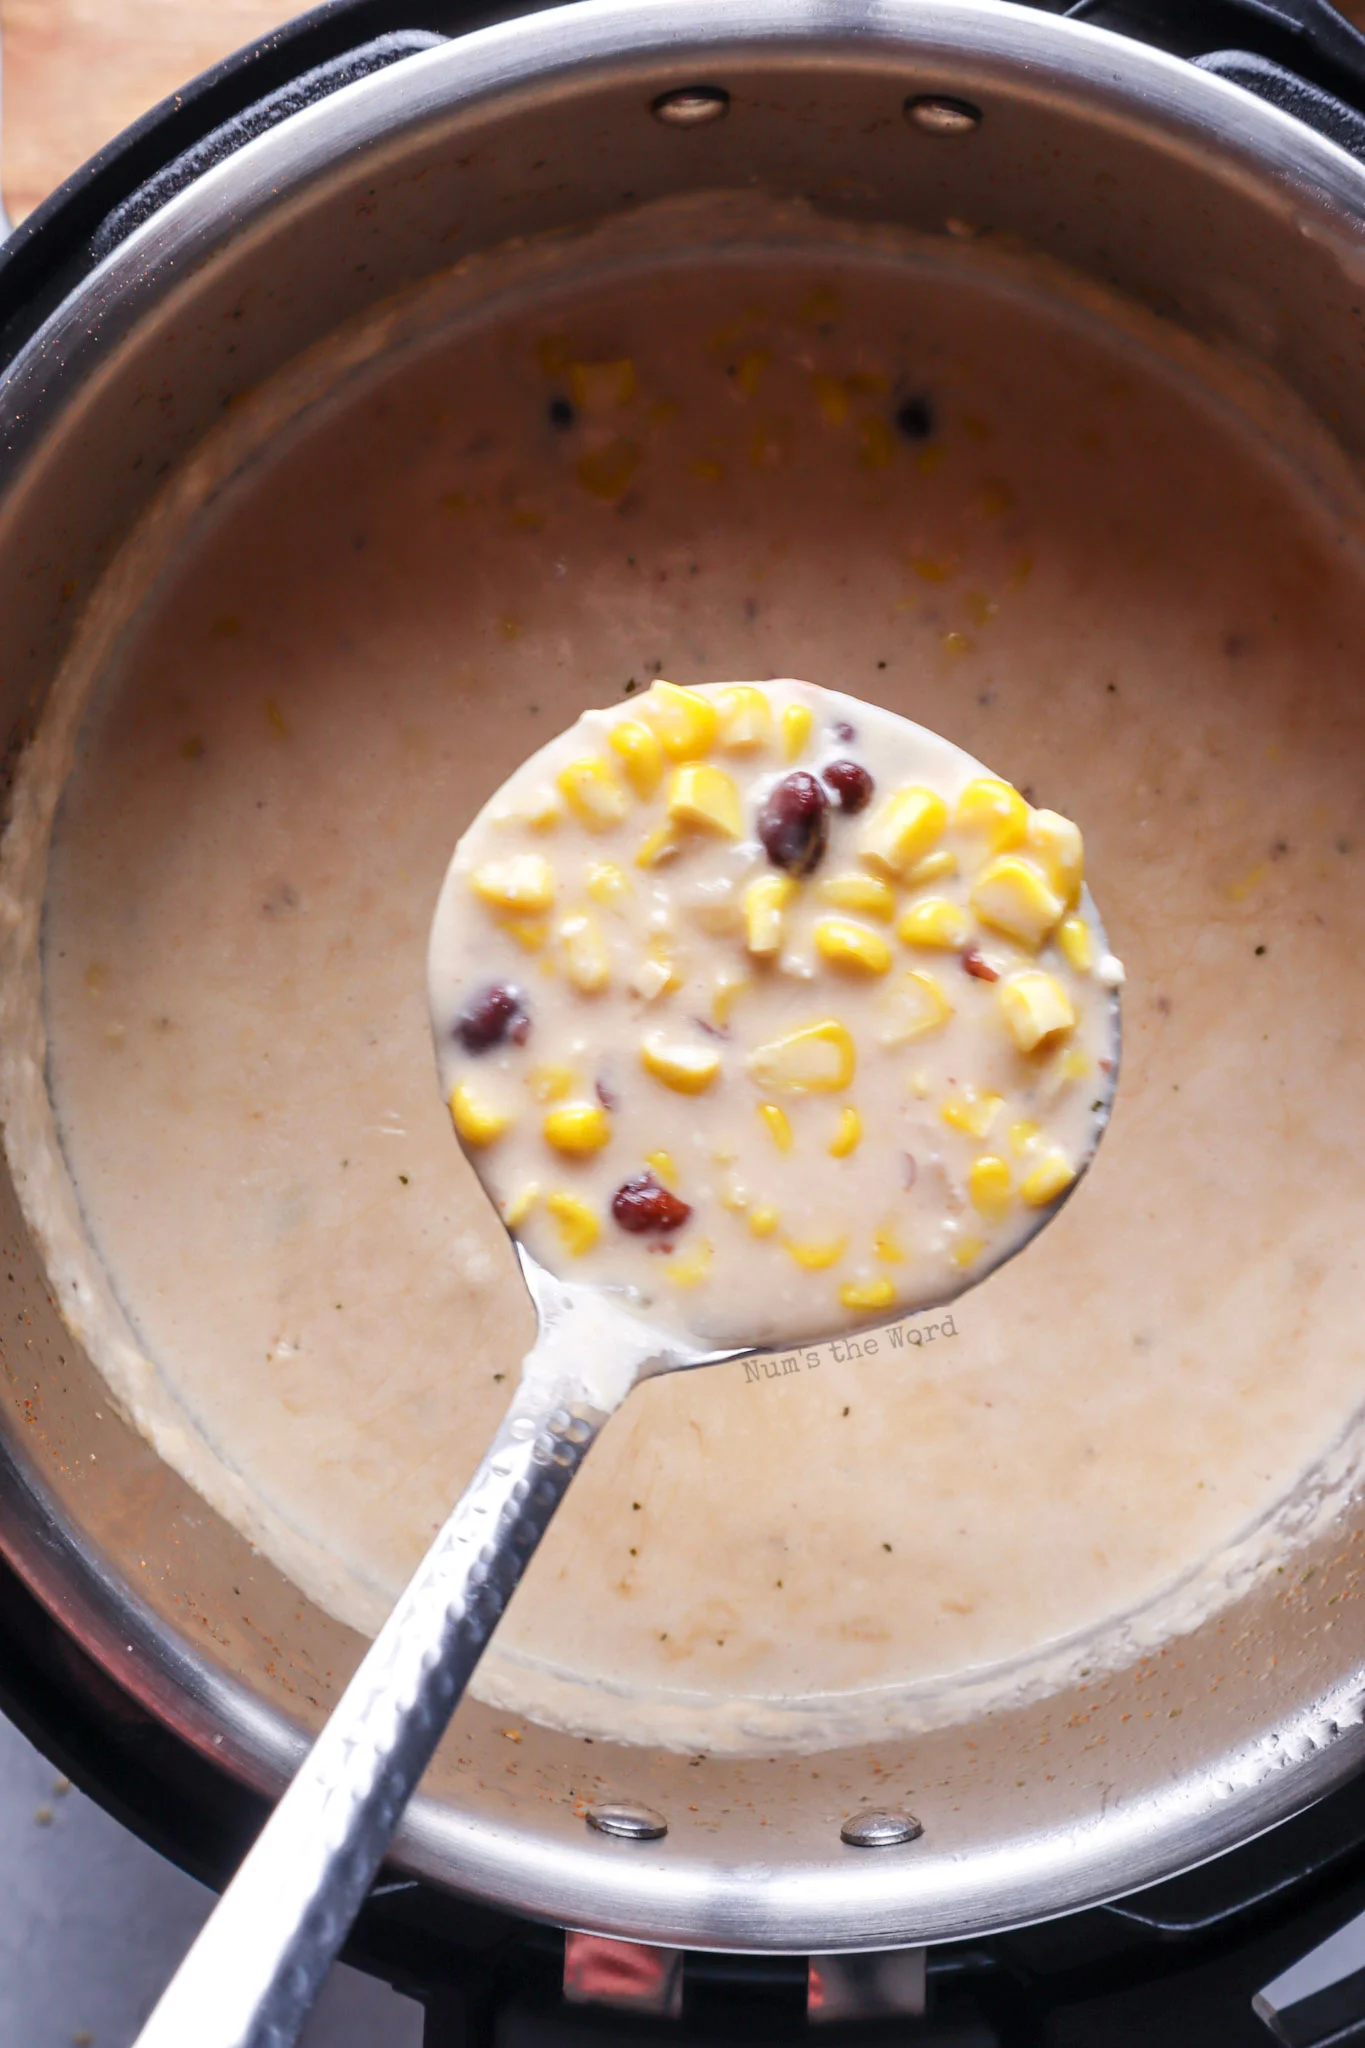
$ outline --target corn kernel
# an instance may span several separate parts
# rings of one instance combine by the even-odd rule
[[[840,1159],[849,1156],[857,1149],[862,1137],[862,1121],[858,1111],[850,1105],[843,1109],[836,1131],[828,1147],[830,1155]]]
[[[557,936],[563,949],[565,974],[570,982],[581,994],[600,993],[610,981],[610,954],[595,919],[586,912],[574,912],[560,920]]]
[[[747,1192],[740,1183],[732,1179],[727,1179],[717,1187],[717,1198],[723,1208],[733,1213],[741,1213],[749,1207],[750,1198]]]
[[[608,762],[598,756],[584,756],[566,764],[556,777],[557,784],[570,808],[582,824],[592,831],[609,830],[623,821],[630,806],[627,792]]]
[[[683,1288],[688,1288],[698,1285],[705,1277],[712,1260],[713,1248],[709,1241],[703,1241],[682,1256],[668,1261],[665,1267],[666,1276],[673,1285]]]
[[[669,825],[661,825],[646,835],[640,844],[635,856],[635,864],[643,869],[650,869],[663,864],[675,856],[680,850],[680,841]]]
[[[543,1133],[547,1143],[557,1151],[571,1157],[586,1157],[599,1150],[608,1143],[611,1135],[610,1119],[600,1104],[580,1101],[563,1103],[547,1112],[543,1125]]]
[[[657,734],[642,721],[622,720],[614,724],[608,732],[609,744],[621,760],[627,778],[639,797],[647,798],[653,794],[662,778],[664,767],[664,751]]]
[[[1072,1030],[1076,1022],[1076,1013],[1067,992],[1056,978],[1042,970],[1030,969],[1010,976],[998,984],[996,992],[1010,1035],[1021,1052],[1030,1053],[1044,1043]]]
[[[889,1049],[894,1049],[929,1035],[944,1026],[955,1012],[935,976],[926,971],[912,970],[903,976],[878,1006],[878,1043]]]
[[[503,1214],[506,1226],[512,1230],[517,1229],[526,1219],[540,1196],[540,1185],[533,1181],[525,1184],[520,1191],[505,1203]]]
[[[780,954],[783,942],[784,910],[797,892],[795,881],[787,874],[763,874],[750,883],[744,891],[743,908],[747,952],[756,959],[772,960]]]
[[[968,1086],[958,1094],[947,1098],[940,1107],[941,1119],[952,1128],[976,1139],[984,1139],[990,1131],[1002,1102],[1002,1096],[991,1092],[980,1092]]]
[[[1033,951],[1040,946],[1059,921],[1065,907],[1063,900],[1050,888],[1041,871],[1029,860],[1015,854],[996,856],[982,868],[971,893],[971,904],[981,921]]]
[[[642,702],[642,708],[668,757],[675,761],[698,760],[714,745],[720,723],[719,712],[711,700],[697,692],[679,687],[662,679],[656,681]]]
[[[689,1095],[701,1094],[714,1083],[721,1071],[721,1055],[706,1048],[668,1041],[656,1035],[644,1039],[641,1048],[641,1061],[646,1071],[676,1092]]]
[[[653,1002],[668,991],[674,978],[668,964],[661,959],[651,958],[640,963],[631,974],[628,985],[632,992],[647,1002]]]
[[[1077,1080],[1087,1078],[1092,1070],[1088,1055],[1081,1048],[1077,1047],[1067,1052],[1058,1064],[1063,1077],[1067,1080]]]
[[[784,1248],[797,1264],[807,1271],[825,1270],[839,1262],[847,1250],[848,1238],[844,1236],[835,1240],[821,1241],[798,1241],[789,1239],[784,1241]]]
[[[958,1239],[951,1249],[950,1256],[954,1264],[964,1270],[974,1262],[985,1248],[982,1239],[970,1236]]]
[[[712,995],[712,1016],[714,1023],[727,1027],[735,998],[750,986],[746,977],[733,975],[722,972],[717,978]]]
[[[841,1091],[851,1083],[856,1065],[855,1045],[845,1026],[830,1018],[754,1048],[748,1059],[749,1074],[760,1087],[786,1092]]]
[[[480,1098],[468,1084],[457,1084],[452,1092],[449,1105],[453,1123],[458,1135],[467,1146],[478,1148],[488,1146],[503,1136],[513,1122],[512,1116]]]
[[[755,1237],[765,1238],[773,1234],[777,1228],[780,1220],[778,1212],[774,1207],[763,1205],[751,1210],[748,1217],[748,1228]]]
[[[967,1185],[972,1204],[981,1214],[991,1220],[1000,1220],[1008,1210],[1012,1188],[1012,1175],[1007,1161],[992,1155],[984,1155],[976,1160],[969,1169]]]
[[[892,793],[862,829],[859,841],[859,856],[867,866],[893,880],[901,877],[932,851],[947,822],[947,808],[941,797],[926,788],[910,786]]]
[[[881,935],[849,919],[825,918],[815,924],[813,936],[816,951],[826,963],[842,971],[868,976],[877,976],[887,972],[891,964],[891,949]]]
[[[690,763],[674,770],[669,784],[666,815],[672,824],[734,839],[740,838],[743,823],[739,792],[732,778],[721,769],[706,763]]]
[[[548,935],[548,926],[543,919],[515,918],[505,921],[502,928],[525,952],[534,953],[542,950]]]
[[[896,900],[894,890],[884,878],[868,874],[848,873],[825,878],[818,883],[817,892],[822,900],[836,907],[889,921],[894,913]]]
[[[803,703],[793,702],[784,707],[781,717],[782,748],[784,757],[789,762],[798,758],[806,745],[814,720],[814,715],[810,707]]]
[[[514,915],[534,916],[548,911],[554,902],[556,886],[554,872],[547,860],[536,854],[518,854],[485,863],[472,872],[471,885],[475,893],[492,908]]]
[[[989,852],[994,855],[1024,843],[1029,823],[1029,806],[1021,794],[1000,778],[982,777],[974,780],[963,790],[956,807],[954,822],[960,830],[985,837]]]
[[[909,907],[896,925],[898,935],[904,944],[944,950],[959,950],[966,946],[971,933],[971,922],[962,907],[948,898],[931,897]]]
[[[600,1234],[600,1226],[596,1215],[588,1203],[572,1193],[557,1191],[548,1196],[546,1206],[555,1219],[564,1248],[572,1256],[583,1256],[593,1248]]]
[[[903,880],[907,888],[916,888],[937,880],[944,879],[956,875],[960,869],[956,854],[948,849],[940,848],[920,861],[904,875]]]
[[[1041,1134],[1040,1126],[1029,1118],[1012,1122],[1009,1129],[1009,1140],[1011,1148],[1016,1156],[1021,1156],[1032,1150]]]
[[[665,1187],[674,1188],[677,1182],[677,1167],[673,1155],[665,1150],[657,1150],[646,1154],[646,1163]]]
[[[632,893],[632,885],[622,869],[613,862],[594,862],[589,864],[586,879],[586,892],[602,907],[615,907]]]
[[[590,414],[601,414],[626,405],[633,399],[636,389],[636,374],[633,359],[625,358],[598,362],[573,362],[568,365],[570,386],[574,404],[580,411]]]
[[[772,741],[773,724],[771,706],[764,692],[751,686],[741,685],[720,692],[717,702],[720,719],[719,746],[730,751],[753,751],[768,746]]]
[[[873,1248],[875,1256],[884,1263],[893,1264],[904,1263],[905,1253],[891,1226],[883,1226],[873,1236]]]
[[[540,834],[556,829],[562,817],[561,808],[553,789],[548,784],[537,784],[513,807],[489,813],[490,822],[500,827],[525,827]]]
[[[1094,963],[1094,950],[1091,932],[1084,918],[1074,914],[1064,918],[1057,932],[1057,942],[1064,957],[1076,973],[1083,974],[1089,973]]]
[[[1058,1198],[1075,1180],[1075,1170],[1061,1151],[1053,1148],[1021,1183],[1020,1194],[1025,1203],[1033,1207],[1044,1207]]]
[[[1037,808],[1029,817],[1027,838],[1030,851],[1041,867],[1054,891],[1069,909],[1079,896],[1084,871],[1083,842],[1079,828],[1070,820],[1053,811]]]
[[[546,1063],[532,1068],[526,1076],[526,1083],[534,1099],[542,1103],[549,1103],[563,1100],[572,1092],[575,1081],[574,1071],[568,1066],[558,1063]]]
[[[861,1283],[847,1282],[840,1287],[838,1297],[841,1306],[852,1312],[864,1312],[884,1310],[893,1306],[896,1298],[895,1285],[890,1279],[883,1277]]]
[[[779,1105],[770,1102],[759,1105],[758,1114],[778,1150],[785,1153],[790,1151],[793,1143],[793,1135],[789,1120]]]

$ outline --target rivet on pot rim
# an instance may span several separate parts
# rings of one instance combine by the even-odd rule
[[[914,1816],[893,1810],[869,1808],[859,1811],[845,1820],[840,1831],[843,1843],[858,1848],[880,1848],[903,1845],[919,1838],[923,1833],[923,1826]]]
[[[585,1817],[590,1828],[613,1837],[638,1841],[658,1840],[668,1833],[668,1821],[655,1810],[634,1801],[624,1800],[596,1804],[588,1808]]]
[[[690,128],[709,124],[723,118],[728,111],[731,98],[725,89],[707,84],[675,89],[661,94],[651,103],[651,113],[663,124],[681,128]]]
[[[934,136],[956,136],[970,133],[982,124],[982,110],[969,101],[941,95],[923,95],[908,98],[903,109],[906,117],[913,125]]]

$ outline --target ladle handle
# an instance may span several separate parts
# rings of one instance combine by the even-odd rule
[[[347,1687],[327,1723],[139,2035],[136,2048],[283,2048],[293,2043],[363,1901],[407,1805],[530,1558],[607,1416],[574,1396],[568,1384],[523,1380],[493,1445]]]

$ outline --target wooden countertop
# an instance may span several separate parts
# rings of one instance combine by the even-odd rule
[[[148,107],[206,67],[302,10],[299,0],[149,0],[0,0],[0,30],[3,34],[3,118],[0,122],[0,182],[12,219],[19,220],[66,175]],[[1341,11],[1365,27],[1365,0],[1346,0]]]

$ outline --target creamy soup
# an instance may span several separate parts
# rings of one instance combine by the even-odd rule
[[[1023,1253],[954,1305],[879,1335],[646,1384],[612,1421],[520,1590],[476,1683],[486,1699],[594,1734],[732,1749],[853,1737],[950,1716],[967,1681],[1006,1693],[1136,1640],[1275,1554],[1269,1518],[1349,1424],[1365,1386],[1357,1265],[1365,1199],[1356,1132],[1365,1013],[1365,589],[1355,547],[1271,435],[1233,404],[1236,381],[1158,335],[980,258],[755,259],[600,279],[438,336],[275,433],[184,533],[128,629],[85,723],[54,834],[44,932],[49,1079],[86,1232],[132,1335],[120,1351],[92,1310],[82,1332],[144,1430],[309,1593],[372,1629],[471,1472],[506,1402],[533,1329],[508,1238],[456,1144],[434,1075],[423,967],[428,930],[452,844],[501,779],[587,706],[673,682],[804,674],[915,719],[1084,827],[1113,948],[1126,962],[1125,1067],[1112,1126],[1078,1195]]]

